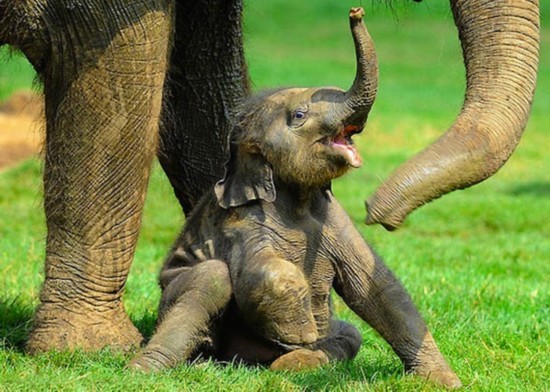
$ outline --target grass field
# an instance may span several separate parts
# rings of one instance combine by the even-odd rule
[[[550,389],[549,296],[550,256],[550,159],[546,156],[550,143],[549,93],[550,75],[549,29],[544,22],[550,19],[550,3],[543,3],[543,46],[538,89],[530,123],[516,152],[504,168],[491,179],[475,187],[449,195],[416,211],[401,229],[391,234],[379,227],[365,227],[363,201],[398,164],[434,140],[452,122],[460,108],[464,87],[460,50],[452,18],[444,2],[432,2],[400,8],[393,13],[383,7],[367,8],[367,23],[377,45],[381,71],[380,92],[365,133],[356,138],[365,166],[333,184],[335,193],[357,225],[407,287],[443,351],[468,389],[479,391],[541,391]],[[43,276],[45,226],[41,203],[40,162],[31,160],[0,175],[0,390],[220,390],[253,391],[334,390],[435,390],[429,385],[402,374],[401,364],[386,344],[367,326],[337,301],[337,315],[359,326],[364,338],[363,349],[354,361],[299,374],[276,374],[264,370],[204,363],[154,375],[131,374],[123,369],[129,357],[106,350],[98,353],[51,353],[29,358],[22,351]],[[356,2],[338,1],[295,2],[290,0],[272,0],[268,2],[248,2],[246,17],[247,54],[255,88],[285,85],[336,85],[347,88],[354,77],[354,56],[347,24],[347,9]],[[151,180],[140,240],[126,289],[125,306],[133,321],[146,336],[152,333],[159,293],[155,280],[161,263],[183,220],[170,188],[157,166]],[[32,83],[32,73],[19,57],[0,64],[0,99]]]

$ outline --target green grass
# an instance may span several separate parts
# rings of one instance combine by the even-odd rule
[[[543,3],[543,46],[538,90],[529,126],[515,154],[501,171],[491,179],[475,187],[445,196],[412,214],[402,229],[392,233],[362,224],[365,215],[363,201],[398,164],[423,147],[449,126],[460,108],[464,85],[459,45],[449,12],[437,1],[396,10],[397,17],[383,7],[368,11],[368,24],[378,48],[381,73],[380,92],[367,131],[356,139],[364,159],[364,166],[334,184],[334,191],[356,224],[407,287],[427,321],[440,346],[468,389],[488,391],[541,391],[550,389],[549,299],[550,253],[550,161],[546,156],[550,140],[549,96],[550,76],[549,28],[544,23],[550,15],[550,5]],[[0,390],[29,390],[52,389],[75,390],[350,390],[435,390],[417,379],[403,376],[399,361],[382,340],[340,302],[336,304],[338,315],[360,327],[365,342],[357,360],[295,375],[205,363],[151,376],[132,374],[123,370],[129,357],[107,351],[96,353],[51,353],[29,358],[21,352],[29,327],[43,275],[45,229],[40,190],[40,163],[33,159],[0,175]],[[356,2],[272,0],[268,3],[247,2],[247,52],[255,88],[280,85],[336,85],[347,88],[353,79],[353,56],[346,18],[347,8]],[[160,293],[156,283],[157,269],[183,221],[164,175],[155,167],[147,200],[139,245],[127,286],[125,305],[132,319],[145,335],[151,334]],[[32,71],[16,59],[0,66],[0,98],[32,82]],[[20,70],[21,77],[12,77],[14,70]]]
[[[12,51],[7,47],[0,47],[0,101],[4,100],[17,90],[24,89],[29,90],[33,88],[33,81],[35,77],[35,73],[32,67],[28,61],[16,52]]]

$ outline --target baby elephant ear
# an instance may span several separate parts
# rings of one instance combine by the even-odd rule
[[[276,192],[274,183],[272,170],[270,166],[263,156],[259,153],[253,153],[241,151],[235,146],[231,146],[231,156],[229,161],[226,166],[226,173],[224,178],[215,185],[214,190],[219,204],[222,208],[227,209],[240,206],[252,201],[261,200],[268,202],[273,202],[276,197]]]

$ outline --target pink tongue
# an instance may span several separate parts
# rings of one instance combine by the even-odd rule
[[[344,145],[337,140],[333,143],[334,148],[340,149],[346,156],[350,165],[355,168],[359,168],[362,164],[362,160],[357,151],[353,146],[344,142]]]

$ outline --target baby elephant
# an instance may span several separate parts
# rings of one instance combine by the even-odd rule
[[[344,360],[354,358],[361,344],[361,336],[354,327],[332,317],[330,292],[333,287],[349,307],[383,336],[404,363],[405,369],[450,387],[460,386],[460,381],[447,364],[404,288],[362,238],[330,190],[331,180],[362,164],[350,137],[362,130],[376,94],[378,74],[373,44],[362,21],[362,9],[352,9],[350,19],[357,55],[357,72],[352,88],[347,92],[333,88],[293,88],[267,92],[252,98],[245,104],[235,122],[225,177],[205,196],[190,216],[161,272],[160,283],[163,290],[157,331],[148,344],[130,366],[148,371],[172,366],[198,355],[210,356],[216,359],[268,364],[274,369],[299,369],[322,365],[331,360]]]

